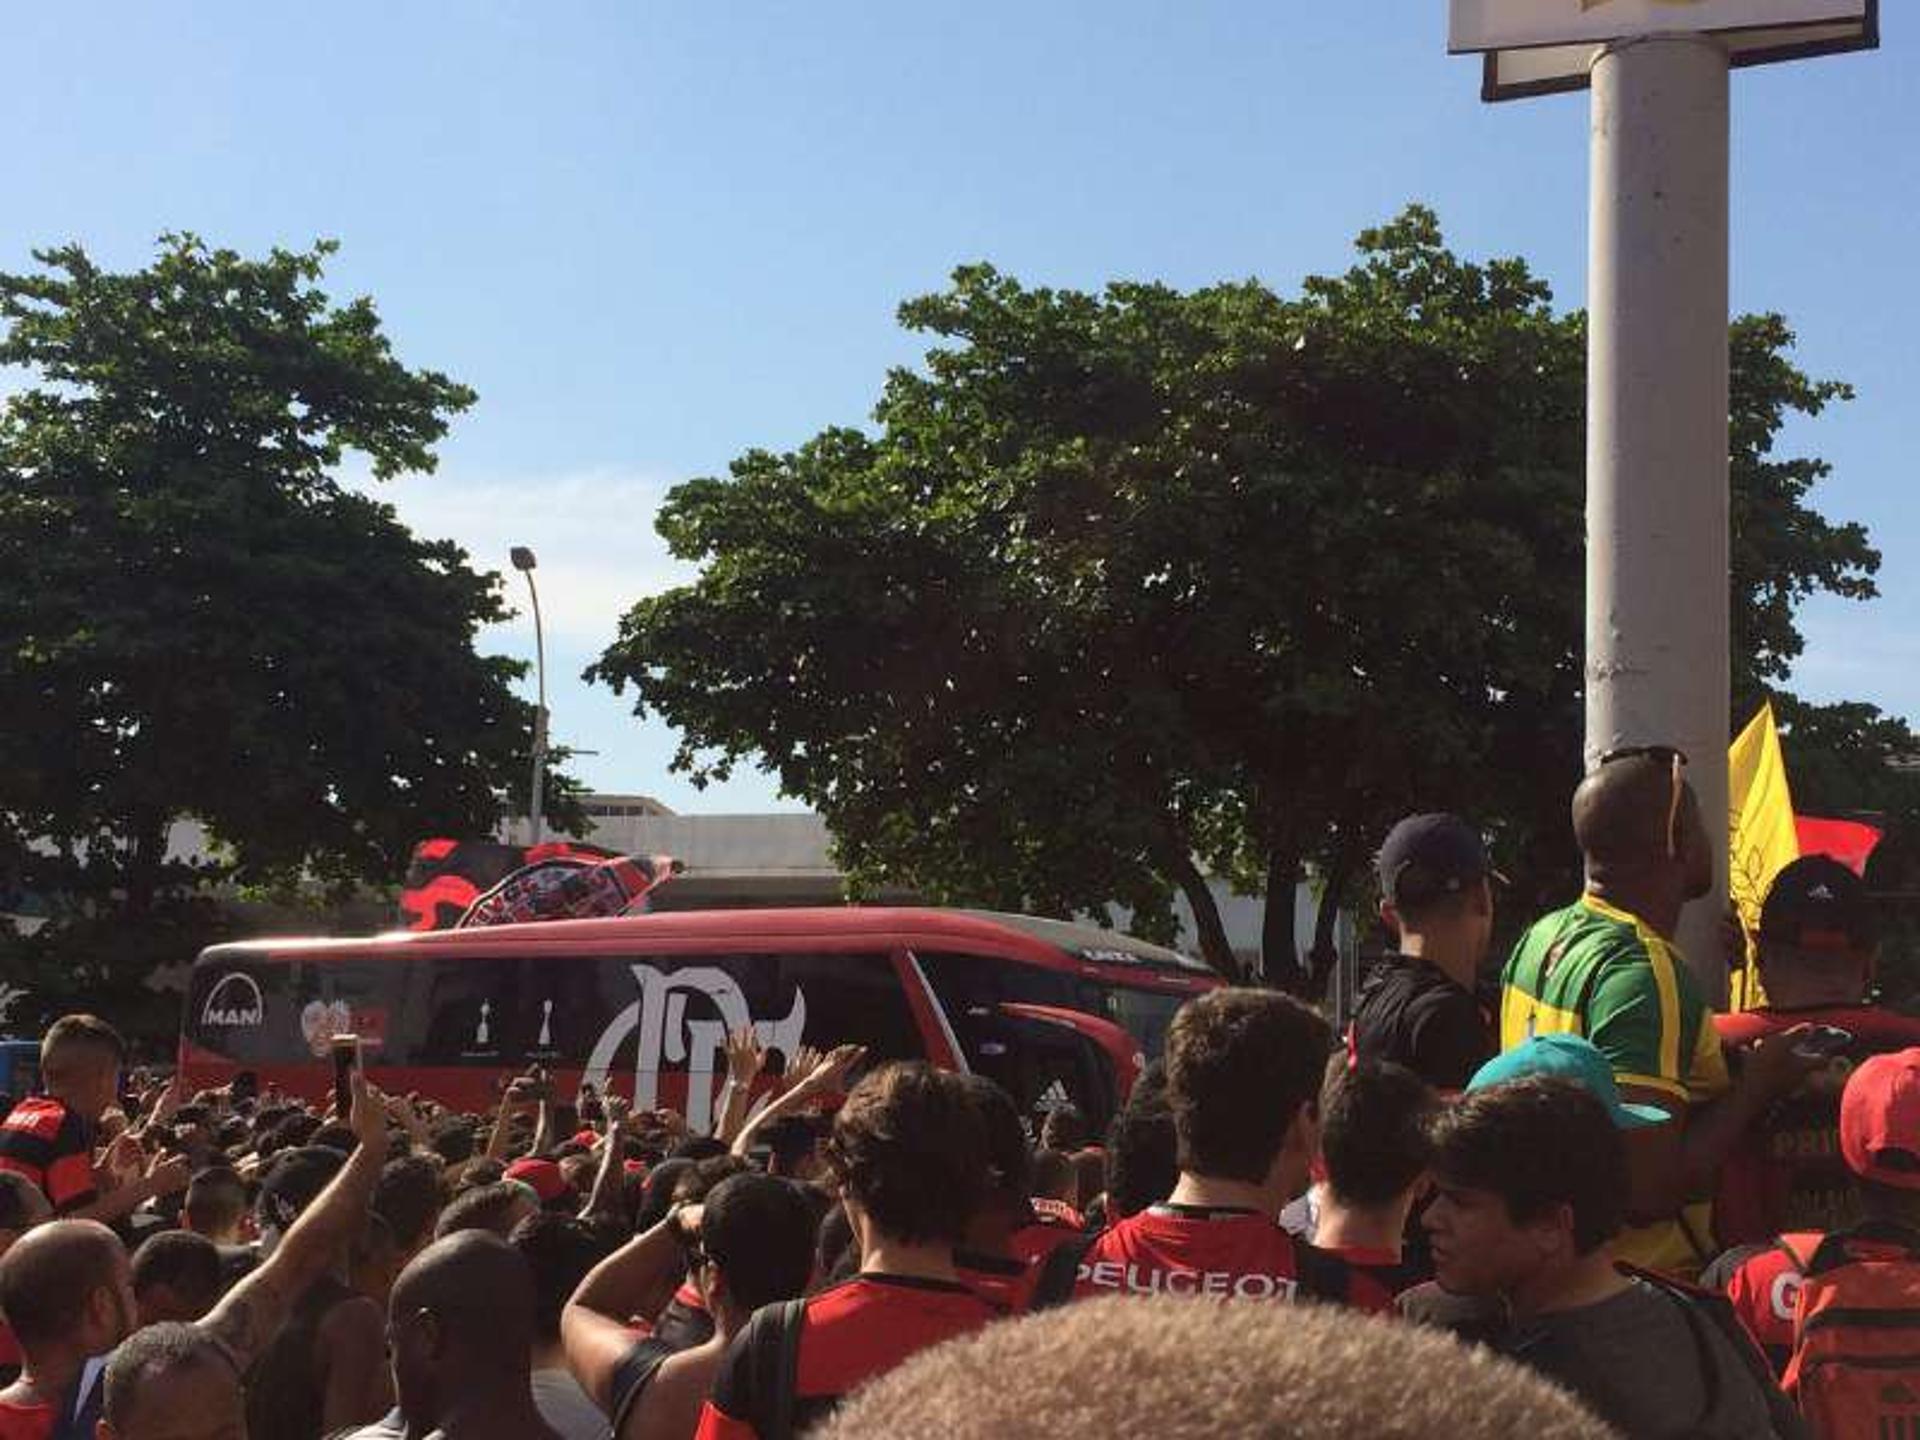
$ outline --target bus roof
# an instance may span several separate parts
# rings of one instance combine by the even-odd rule
[[[469,948],[527,944],[727,938],[739,940],[797,939],[828,934],[845,938],[911,933],[928,939],[1026,941],[1090,964],[1208,976],[1214,973],[1203,962],[1170,949],[1089,924],[985,911],[931,908],[846,906],[836,907],[666,911],[612,918],[567,920],[461,930],[400,931],[364,938],[257,938],[213,947],[204,953],[210,960],[259,950],[315,952],[364,950],[368,944],[419,947],[428,952],[447,947]]]

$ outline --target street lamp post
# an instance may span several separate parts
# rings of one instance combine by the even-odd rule
[[[538,701],[532,751],[530,822],[530,844],[540,844],[543,832],[544,774],[548,735],[548,711],[546,697],[544,663],[544,640],[539,598],[534,575],[536,557],[529,547],[515,546],[510,551],[511,563],[525,576],[531,597],[535,626]]]

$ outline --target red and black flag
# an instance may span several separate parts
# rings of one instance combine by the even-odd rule
[[[458,840],[438,838],[419,842],[413,853],[400,899],[400,925],[407,930],[425,931],[454,928],[478,899],[515,872],[531,864],[564,858],[591,864],[614,857],[612,852],[599,847],[568,841],[545,842],[534,846],[516,846],[489,840]]]

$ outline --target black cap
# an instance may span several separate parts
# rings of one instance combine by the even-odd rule
[[[263,1229],[286,1230],[317,1197],[346,1163],[347,1157],[337,1150],[323,1146],[306,1146],[283,1152],[276,1156],[261,1183],[256,1203],[256,1213]]]
[[[1405,818],[1392,829],[1376,858],[1381,893],[1397,907],[1423,905],[1466,890],[1492,873],[1480,833],[1460,817],[1446,813],[1430,813]]]
[[[1878,942],[1878,925],[1873,905],[1863,880],[1845,865],[1826,855],[1809,855],[1795,860],[1777,872],[1763,904],[1760,925],[1760,938],[1802,949],[1847,952],[1870,949]]]

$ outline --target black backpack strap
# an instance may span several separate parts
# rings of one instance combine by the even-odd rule
[[[1038,1311],[1058,1307],[1071,1299],[1077,1284],[1079,1267],[1098,1237],[1086,1236],[1066,1241],[1052,1251],[1043,1262],[1028,1305],[1028,1311]]]
[[[1353,1267],[1340,1257],[1303,1241],[1296,1240],[1294,1247],[1297,1286],[1300,1297],[1342,1304],[1350,1302]]]
[[[751,1317],[747,1342],[752,1391],[755,1429],[761,1440],[792,1440],[794,1430],[795,1396],[799,1342],[805,1311],[805,1299],[795,1299],[764,1306]]]

